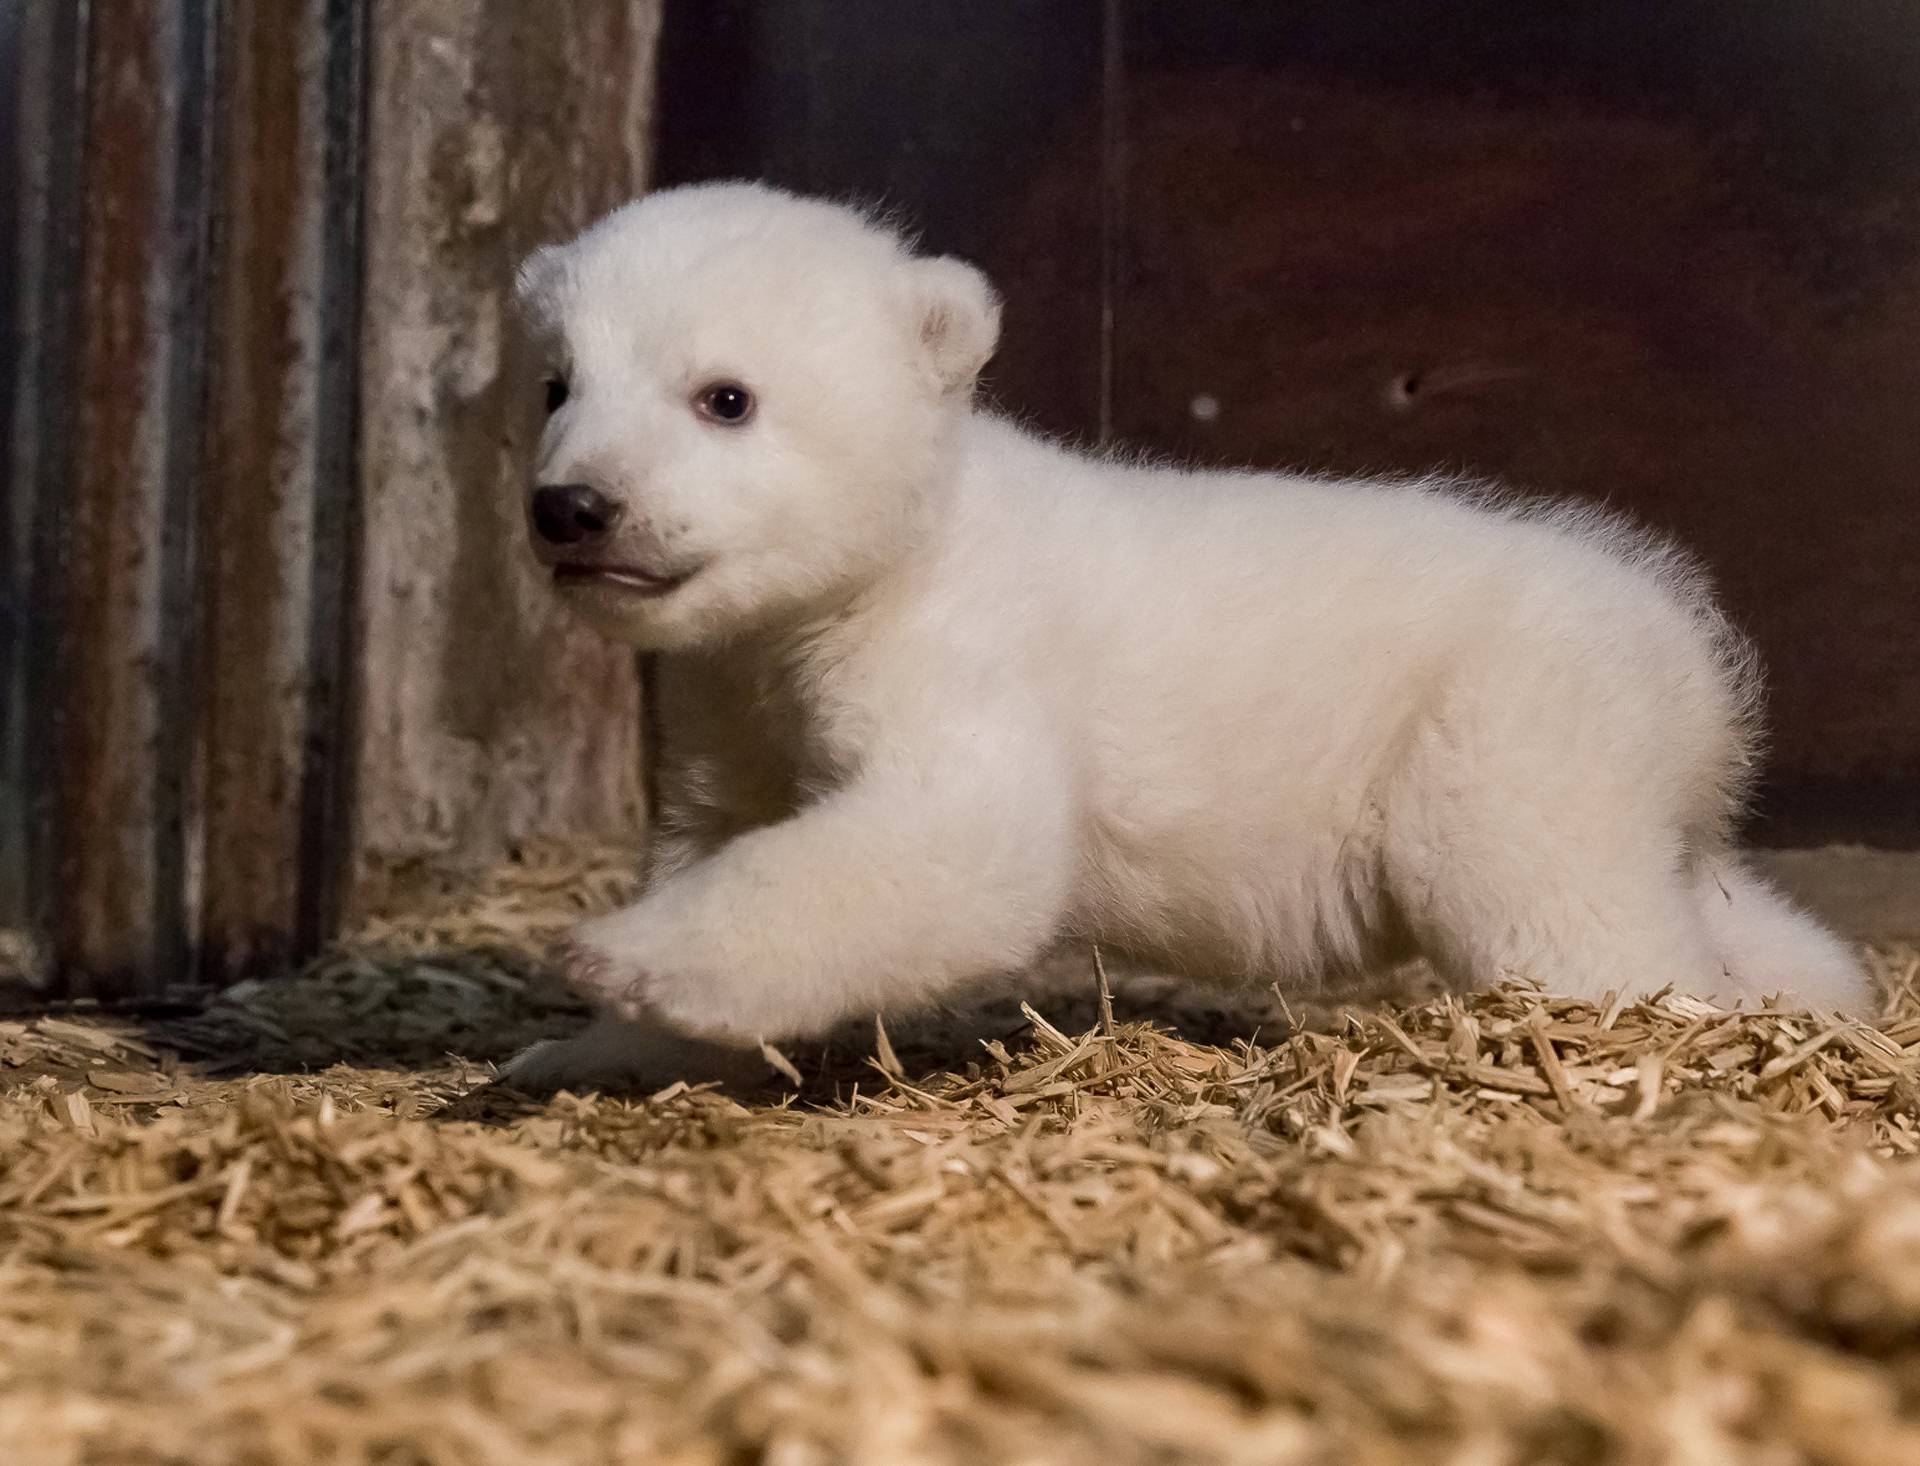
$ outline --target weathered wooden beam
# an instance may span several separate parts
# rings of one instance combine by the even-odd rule
[[[15,1002],[33,997],[43,976],[29,937],[45,934],[58,859],[52,754],[57,745],[56,686],[66,551],[67,522],[50,487],[63,479],[72,428],[65,382],[71,381],[84,192],[78,180],[83,132],[76,124],[86,95],[85,8],[76,6],[15,7],[7,12],[5,38],[6,153],[0,156],[0,209],[5,211],[6,342],[0,354],[7,389],[0,410],[5,436],[6,511],[0,515],[0,580],[6,600],[0,622],[0,927],[10,931],[11,972],[1,996]]]
[[[641,816],[637,679],[630,658],[563,626],[526,562],[519,508],[538,408],[536,375],[508,332],[507,301],[516,260],[639,190],[647,157],[657,0],[561,7],[371,0],[129,0],[32,8],[0,30],[17,116],[7,155],[7,508],[0,522],[7,613],[0,649],[0,927],[32,927],[41,997],[144,1001],[297,957],[335,929],[351,869],[420,856],[479,860],[526,836],[636,833]]]
[[[189,547],[184,513],[195,465],[197,366],[191,330],[200,265],[201,95],[207,62],[199,4],[143,2],[73,10],[54,49],[73,75],[51,81],[44,124],[51,145],[73,147],[72,172],[47,180],[45,270],[74,281],[80,309],[70,311],[62,280],[49,299],[60,314],[39,324],[52,337],[30,391],[51,409],[32,460],[34,630],[27,636],[25,681],[33,782],[42,800],[28,864],[34,907],[50,954],[49,991],[60,996],[156,996],[179,967],[187,940],[181,819],[184,788],[176,734],[183,715],[185,642],[175,624]],[[51,228],[62,214],[78,222],[77,234],[61,236]],[[65,195],[83,186],[77,208]]]
[[[203,977],[216,982],[278,961],[325,933],[341,832],[335,767],[348,756],[341,663],[348,650],[340,610],[354,574],[354,357],[359,276],[358,165],[365,64],[359,0],[300,0],[265,8],[239,0],[221,9],[222,148],[213,293],[206,471],[200,485],[201,846],[204,864],[199,930]]]
[[[509,0],[410,0],[373,11],[362,399],[361,735],[355,772],[358,843],[367,873],[415,858],[482,857],[529,835],[628,836],[641,824],[639,691],[631,658],[566,623],[522,545],[524,483],[540,412],[536,364],[526,358],[508,319],[511,275],[520,257],[639,192],[646,177],[658,0],[532,7]]]

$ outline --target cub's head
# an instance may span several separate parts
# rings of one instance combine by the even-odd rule
[[[982,274],[955,259],[916,257],[896,233],[851,210],[745,183],[665,190],[612,213],[570,243],[537,251],[519,272],[521,313],[544,352],[547,418],[528,504],[533,548],[562,596],[606,635],[642,647],[687,647],[813,615],[854,594],[914,542],[926,497],[941,482],[953,432],[998,335],[998,300]]]

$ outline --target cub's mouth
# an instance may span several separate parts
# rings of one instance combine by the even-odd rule
[[[553,566],[552,579],[557,590],[592,590],[645,598],[658,598],[671,593],[689,580],[696,571],[665,574],[651,572],[629,565],[601,565],[564,563]]]

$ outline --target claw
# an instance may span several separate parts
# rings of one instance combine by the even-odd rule
[[[601,998],[612,976],[612,963],[605,953],[577,939],[566,938],[555,944],[552,954],[553,960],[569,987],[584,998]]]

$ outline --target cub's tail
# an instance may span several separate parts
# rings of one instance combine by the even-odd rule
[[[1738,994],[1748,1000],[1784,994],[1817,1011],[1835,1011],[1852,1016],[1873,1017],[1881,1005],[1877,989],[1854,950],[1810,916],[1798,910],[1747,866],[1727,856],[1703,861],[1696,875],[1696,896],[1712,946]]]

